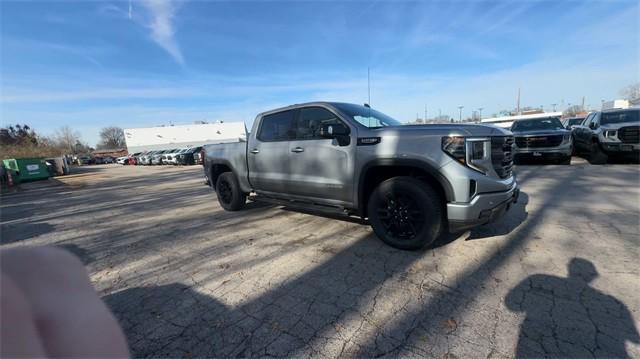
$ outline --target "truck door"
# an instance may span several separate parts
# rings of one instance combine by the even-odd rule
[[[286,193],[289,186],[289,142],[294,133],[294,111],[290,110],[263,116],[255,134],[251,134],[247,149],[247,157],[249,172],[249,180],[254,189],[258,192],[262,191],[282,193]]]
[[[295,195],[311,197],[321,200],[332,200],[350,203],[353,198],[353,181],[356,143],[352,139],[356,129],[351,128],[334,113],[325,107],[308,107],[300,109],[297,115],[295,137],[289,144],[289,157],[290,175],[288,192]],[[330,125],[343,128],[352,136],[347,135],[336,138],[325,138],[320,135],[320,130],[323,125]]]
[[[588,151],[590,144],[585,140],[588,136],[590,143],[590,138],[591,140],[589,125],[596,113],[590,113],[587,117],[581,126],[577,126],[574,130],[574,146],[580,151]]]

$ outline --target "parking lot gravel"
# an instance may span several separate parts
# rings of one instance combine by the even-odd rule
[[[211,189],[203,184],[202,167],[143,167],[108,165],[81,167],[72,175],[26,186],[24,190],[1,196],[0,223],[2,248],[26,245],[51,245],[65,248],[81,258],[97,291],[119,319],[134,357],[225,357],[229,356],[358,357],[388,356],[457,357],[571,356],[576,357],[640,357],[639,321],[640,317],[640,173],[637,164],[593,166],[575,157],[572,165],[519,166],[516,171],[523,190],[519,201],[501,222],[461,234],[445,236],[431,247],[416,252],[391,249],[376,238],[367,224],[355,219],[323,217],[254,202],[241,212],[224,212]]]

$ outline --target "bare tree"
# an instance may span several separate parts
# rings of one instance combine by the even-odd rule
[[[68,153],[76,153],[76,145],[80,140],[80,136],[79,132],[75,131],[68,126],[64,126],[56,131],[54,138],[58,145]]]
[[[638,83],[632,84],[626,87],[620,91],[620,93],[624,99],[628,100],[633,104],[635,104],[640,103],[640,82]]]
[[[119,127],[113,126],[103,128],[100,132],[100,136],[101,140],[97,147],[103,149],[118,149],[126,147],[126,143],[123,129]]]

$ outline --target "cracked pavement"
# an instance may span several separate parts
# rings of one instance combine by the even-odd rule
[[[52,245],[66,248],[84,260],[95,288],[120,320],[134,357],[369,357],[390,356],[413,357],[639,357],[640,280],[640,173],[637,165],[592,166],[576,158],[571,166],[519,166],[516,172],[523,188],[520,200],[500,222],[462,234],[445,236],[432,247],[412,252],[393,249],[377,240],[368,226],[356,220],[338,220],[255,203],[242,212],[223,212],[212,191],[203,184],[202,167],[126,167],[107,165],[82,168],[73,176],[27,185],[28,189],[1,197],[1,246]]]

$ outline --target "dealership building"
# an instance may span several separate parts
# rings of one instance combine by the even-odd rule
[[[153,150],[161,150],[192,147],[208,144],[245,141],[246,139],[246,130],[243,122],[231,122],[227,123],[209,123],[182,125],[176,125],[141,128],[134,128],[124,129],[125,139],[129,153],[134,153]]]

